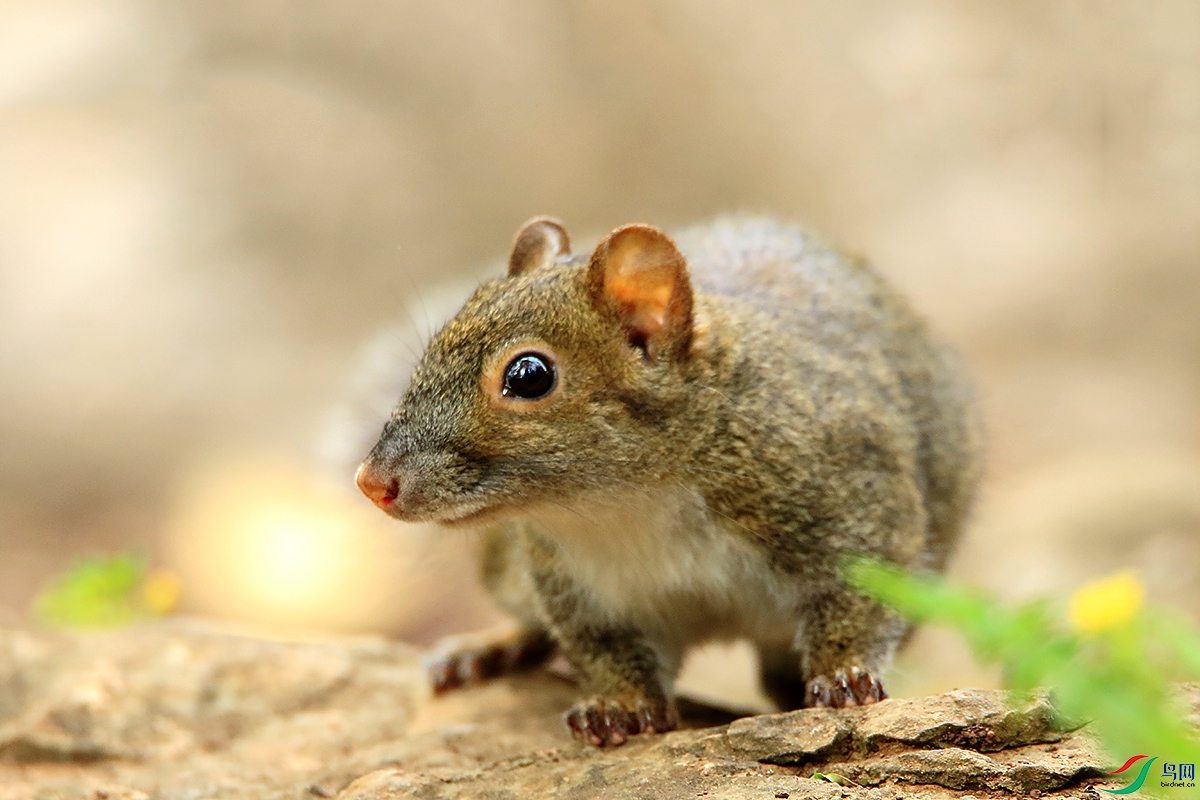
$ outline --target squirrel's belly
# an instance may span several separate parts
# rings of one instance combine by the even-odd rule
[[[538,514],[531,520],[543,534],[557,542],[571,572],[598,605],[618,620],[629,622],[643,630],[685,645],[711,638],[791,639],[796,630],[797,609],[802,608],[803,588],[798,579],[778,573],[767,561],[767,555],[744,537],[730,531],[708,513],[698,496],[678,490],[664,494],[631,494],[590,502],[567,513]]]

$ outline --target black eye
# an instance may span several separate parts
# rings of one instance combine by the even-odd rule
[[[545,396],[553,389],[556,381],[554,369],[548,359],[536,353],[527,353],[518,356],[511,361],[505,370],[502,392],[504,396],[528,399],[537,399]]]

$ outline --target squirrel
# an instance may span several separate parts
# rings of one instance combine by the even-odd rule
[[[671,688],[687,647],[715,638],[747,638],[757,647],[764,691],[780,708],[861,706],[887,697],[879,676],[911,631],[905,620],[843,583],[838,566],[846,556],[867,555],[920,571],[943,570],[968,513],[979,475],[980,437],[973,392],[956,357],[932,338],[923,319],[864,261],[842,255],[801,229],[762,219],[725,219],[670,235],[647,224],[624,225],[603,238],[588,257],[571,255],[567,231],[557,220],[541,216],[522,226],[513,244],[505,277],[485,282],[427,345],[405,393],[355,477],[362,492],[392,518],[483,530],[481,573],[486,590],[520,623],[516,633],[441,654],[430,669],[435,692],[538,664],[560,652],[576,672],[585,695],[564,717],[575,737],[598,746],[618,745],[634,734],[672,730],[679,722]]]

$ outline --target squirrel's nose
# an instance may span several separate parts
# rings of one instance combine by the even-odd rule
[[[382,510],[388,511],[398,494],[398,482],[394,479],[382,477],[364,462],[357,470],[355,479],[357,485],[364,495]]]

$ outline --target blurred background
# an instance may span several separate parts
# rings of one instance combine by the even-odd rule
[[[731,2],[727,0],[484,3],[81,0],[0,0],[0,624],[25,625],[37,589],[77,557],[138,548],[180,577],[183,610],[279,634],[378,630],[421,643],[495,619],[474,585],[470,537],[392,524],[353,492],[352,473],[398,394],[412,352],[480,276],[498,270],[518,224],[537,213],[560,216],[580,245],[629,220],[676,227],[728,212],[757,212],[803,221],[880,266],[967,356],[985,404],[990,449],[986,489],[954,574],[1012,598],[1065,589],[1122,567],[1138,571],[1155,597],[1200,614],[1200,6],[1192,2]],[[899,694],[986,681],[948,638],[928,632],[898,665]],[[684,681],[729,697],[750,697],[740,650],[703,656]]]

